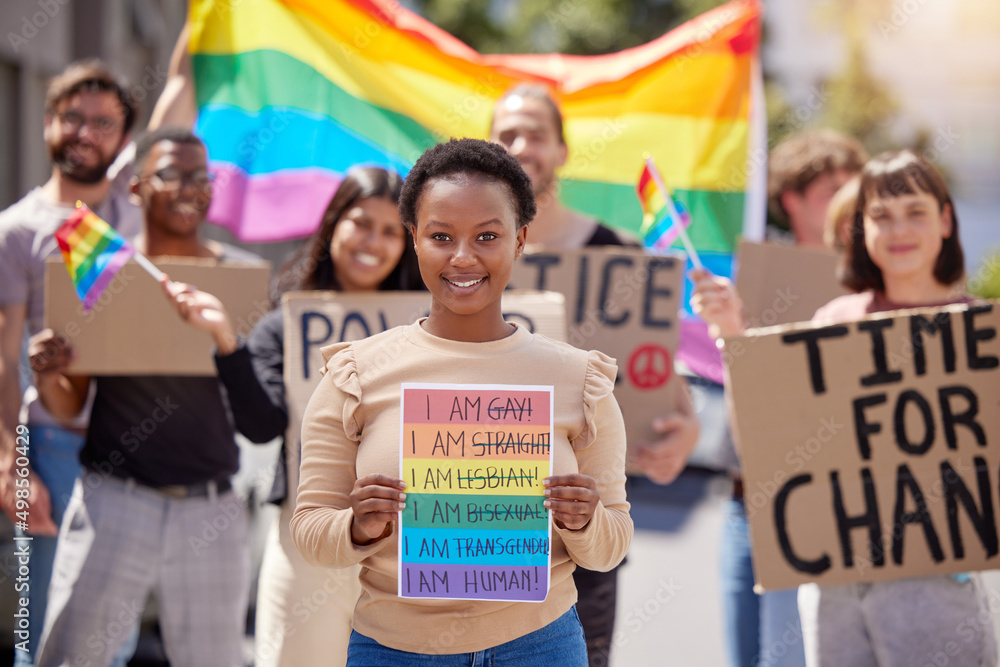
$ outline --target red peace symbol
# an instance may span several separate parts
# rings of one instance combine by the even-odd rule
[[[672,362],[669,349],[657,344],[649,343],[637,347],[629,358],[628,365],[628,376],[633,385],[640,389],[655,389],[664,385],[670,379],[672,372]]]

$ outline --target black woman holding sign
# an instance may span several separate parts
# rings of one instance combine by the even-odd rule
[[[953,200],[940,173],[922,157],[908,150],[883,154],[869,161],[862,170],[856,207],[841,272],[841,282],[856,294],[839,297],[820,309],[812,320],[818,324],[856,321],[872,313],[971,302],[958,283],[964,276],[964,261]],[[977,577],[963,574],[927,576],[858,584],[824,585],[809,584],[799,588],[799,602],[807,662],[809,666],[898,667],[929,664],[969,667],[996,664],[996,646],[992,620]],[[697,313],[716,326],[723,337],[743,332],[737,297],[729,283],[700,275],[693,302]]]
[[[614,361],[599,352],[586,352],[532,333],[503,319],[500,301],[517,257],[522,253],[535,206],[530,180],[515,160],[500,145],[464,138],[432,147],[418,160],[405,181],[399,213],[413,235],[421,274],[433,297],[429,317],[360,341],[325,347],[326,371],[303,416],[302,461],[298,499],[291,525],[293,540],[308,561],[328,568],[361,564],[362,595],[355,612],[347,665],[588,665],[584,637],[575,609],[574,566],[607,571],[623,559],[634,531],[625,496],[625,429],[613,392]],[[436,386],[481,383],[495,387],[539,385],[554,386],[550,418],[552,474],[531,487],[552,515],[548,595],[536,603],[497,599],[420,599],[399,596],[400,514],[408,503],[407,484],[401,477],[401,382],[432,383]]]
[[[288,665],[344,664],[352,612],[360,592],[356,572],[319,569],[304,563],[291,542],[288,526],[293,508],[298,455],[282,448],[269,501],[280,504],[282,511],[268,533],[258,588],[255,634],[255,662],[258,667]],[[278,274],[276,292],[311,290],[335,290],[343,292],[368,292],[380,290],[423,290],[409,238],[396,209],[403,180],[396,174],[377,167],[350,170],[329,202],[318,230]],[[263,316],[244,342],[238,339],[232,322],[215,296],[169,281],[164,288],[185,321],[212,334],[217,346],[216,365],[227,392],[238,430],[252,441],[262,443],[285,435],[289,422],[284,381],[284,320],[280,307]],[[286,454],[292,468],[286,469]]]

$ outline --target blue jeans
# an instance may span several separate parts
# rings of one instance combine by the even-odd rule
[[[753,591],[754,579],[748,524],[743,501],[733,500],[727,504],[720,548],[720,572],[723,601],[724,632],[728,662],[731,667],[804,667],[805,662],[801,626],[798,612],[796,588],[757,594]]]
[[[352,631],[348,649],[348,667],[384,667],[388,665],[404,665],[412,667],[534,667],[541,665],[548,667],[588,667],[587,652],[582,627],[574,606],[559,618],[541,629],[495,647],[471,653],[432,655],[407,652],[385,647],[356,631]]]
[[[60,527],[71,496],[76,479],[81,475],[82,469],[79,460],[79,454],[84,442],[84,436],[55,426],[28,425],[28,457],[33,470],[46,486],[50,497],[53,522]],[[28,544],[30,569],[28,598],[29,602],[28,608],[32,622],[28,645],[29,651],[15,650],[15,667],[32,667],[41,635],[47,604],[48,589],[51,578],[57,543],[57,537],[34,536]],[[124,667],[134,652],[138,638],[138,626],[136,626],[120,655],[116,656],[112,667]],[[23,532],[17,531],[17,536],[24,536]]]

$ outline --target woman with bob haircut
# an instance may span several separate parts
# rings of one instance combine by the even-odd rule
[[[919,284],[927,284],[933,298],[955,293],[957,284],[964,276],[964,255],[958,238],[958,222],[953,200],[941,175],[930,163],[911,150],[881,154],[866,164],[857,186],[857,198],[839,277],[841,284],[855,292],[887,297],[887,285],[879,261],[889,261],[881,244],[888,240],[885,228],[895,220],[886,206],[906,207],[906,217],[913,221],[914,233],[939,230],[942,236],[940,242],[928,240],[927,252],[939,248],[933,259],[931,274],[906,270],[906,264],[891,263],[884,269],[890,273],[888,289],[894,292],[913,289]],[[924,254],[920,247],[914,248],[920,255],[911,254],[909,244],[897,245],[890,248],[892,256],[911,257],[910,263],[916,262]],[[909,308],[919,302],[920,297],[914,295],[918,302],[901,302]],[[930,201],[931,197],[936,203],[936,212]]]
[[[964,257],[959,238],[959,224],[953,200],[941,174],[928,161],[910,150],[881,154],[864,165],[859,182],[857,203],[839,277],[843,285],[857,293],[835,299],[815,313],[813,323],[828,324],[858,320],[869,314],[901,309],[973,302],[959,282],[964,278]],[[800,587],[799,601],[807,663],[810,667],[844,665],[881,667],[923,664],[951,644],[962,648],[955,656],[948,652],[948,666],[971,667],[996,664],[996,645],[992,622],[968,624],[968,619],[991,618],[983,590],[977,574],[913,577],[881,582],[829,585],[808,584]]]
[[[335,571],[308,565],[294,548],[289,530],[297,483],[299,452],[283,440],[269,501],[278,504],[282,511],[267,533],[258,587],[255,630],[255,663],[258,667],[344,664],[353,610],[361,591],[355,570]],[[279,272],[275,280],[274,303],[278,305],[282,293],[289,291],[332,290],[352,293],[393,290],[423,290],[412,245],[397,209],[403,181],[397,173],[374,167],[350,169],[328,204],[318,230]],[[240,340],[222,304],[214,296],[182,284],[165,282],[165,289],[183,318],[189,323],[212,334],[217,346],[215,364],[227,391],[238,430],[254,443],[264,443],[285,435],[290,423],[284,385],[284,318],[278,306],[257,322],[246,341]],[[317,602],[317,591],[322,591],[322,602]]]
[[[856,205],[839,278],[854,294],[838,297],[817,311],[812,322],[823,325],[860,320],[870,314],[903,309],[973,302],[959,283],[964,276],[964,261],[954,203],[942,176],[928,161],[910,150],[882,154],[870,160],[861,172]],[[991,615],[977,575],[961,574],[903,578],[887,581],[832,585],[807,584],[799,587],[799,606],[807,664],[811,667],[905,667],[924,664],[945,650],[948,667],[978,667],[996,664],[996,645]],[[743,331],[731,289],[721,283],[703,287],[696,311],[728,335]]]
[[[412,235],[422,277],[432,296],[429,315],[410,325],[398,327],[357,342],[332,345],[323,349],[327,369],[308,405],[303,419],[301,480],[290,532],[305,559],[317,566],[340,568],[361,564],[362,595],[355,610],[347,664],[354,667],[397,665],[554,665],[584,667],[588,664],[585,640],[575,608],[576,592],[571,575],[576,565],[605,572],[621,562],[634,532],[625,495],[625,432],[623,419],[614,395],[615,361],[597,351],[587,352],[533,333],[504,319],[500,300],[527,239],[527,226],[536,212],[531,180],[501,145],[465,138],[432,147],[420,157],[406,179],[398,208]],[[542,602],[408,598],[398,596],[399,512],[406,508],[407,484],[400,476],[401,383],[547,385],[554,387],[550,445],[554,467],[542,483],[545,507],[551,517],[550,590]],[[394,350],[392,364],[384,363],[385,350]]]

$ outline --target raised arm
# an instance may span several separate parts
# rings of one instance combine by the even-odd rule
[[[163,91],[153,108],[148,127],[149,131],[164,126],[176,126],[189,129],[194,126],[197,114],[191,63],[189,52],[190,25],[185,23],[173,50],[168,70],[168,77]]]

